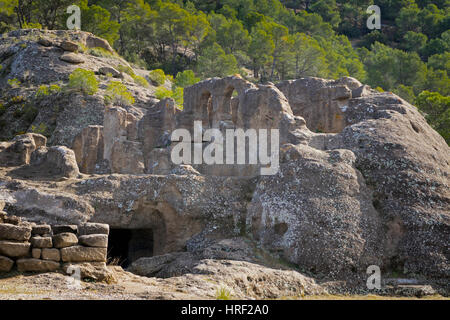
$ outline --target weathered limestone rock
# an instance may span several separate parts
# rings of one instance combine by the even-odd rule
[[[114,144],[111,153],[111,158],[110,163],[112,172],[116,173],[127,174],[143,174],[145,170],[144,157],[142,151],[142,145],[140,142],[136,142],[127,140],[122,141],[117,139]]]
[[[3,217],[3,223],[18,226],[21,224],[21,218],[16,216],[10,216],[7,215]]]
[[[74,150],[75,155],[77,163],[79,168],[82,173],[90,174],[94,173],[96,164],[103,159],[103,126],[90,126],[83,129],[81,133],[75,137],[72,149]]]
[[[29,240],[31,236],[31,232],[32,228],[29,226],[19,226],[3,223],[5,224],[0,224],[0,240],[10,240],[25,241]]]
[[[104,120],[104,159],[108,161],[111,168],[111,172],[115,173],[130,174],[142,174],[145,170],[142,142],[136,141],[137,135],[137,121],[136,117],[128,113],[125,109],[116,107],[111,107],[106,109]]]
[[[101,74],[106,75],[110,74],[115,78],[119,78],[121,77],[121,73],[114,68],[112,67],[100,67],[98,71]]]
[[[102,48],[112,53],[114,53],[114,51],[107,40],[97,37],[91,34],[89,36],[88,34],[85,40],[85,45],[89,48]]]
[[[16,261],[18,270],[20,272],[52,272],[57,270],[60,268],[60,264],[58,262],[50,261],[46,261],[38,259],[20,259]]]
[[[67,62],[71,64],[82,64],[86,62],[82,56],[75,53],[63,53],[65,54],[61,55],[60,60]]]
[[[84,235],[79,237],[79,243],[82,245],[90,247],[97,247],[106,248],[108,245],[108,235],[100,234],[92,234],[90,235]]]
[[[294,114],[303,117],[306,121],[307,127],[314,132],[341,132],[347,124],[345,115],[343,110],[352,96],[352,92],[350,87],[355,88],[360,83],[356,80],[351,78],[343,78],[336,81],[326,80],[318,78],[308,77],[303,79],[284,81],[277,85],[277,86],[284,94],[288,100]]]
[[[31,243],[33,247],[38,248],[52,248],[53,244],[52,239],[52,237],[47,237],[35,236],[31,238]]]
[[[53,45],[52,41],[50,39],[43,37],[38,40],[38,42],[39,44],[45,47],[49,47]]]
[[[30,243],[16,242],[1,240],[0,243],[0,255],[4,255],[6,256],[15,258],[28,256],[30,251]]]
[[[51,176],[53,177],[58,176],[70,178],[79,176],[79,170],[73,150],[63,146],[49,147],[51,148],[43,147],[38,149],[32,154],[29,166],[22,170],[26,173],[32,172],[37,175],[47,176]]]
[[[9,272],[12,268],[14,263],[15,262],[7,257],[1,256],[0,256],[0,272]]]
[[[76,246],[72,246],[74,247],[69,247],[61,249],[61,256],[63,262],[106,262],[107,248],[98,248],[90,247]]]
[[[31,251],[31,255],[33,259],[40,259],[41,257],[42,249],[38,248],[33,248]]]
[[[76,225],[54,225],[53,227],[52,225],[53,234],[56,235],[62,233],[72,233],[77,234],[78,230],[78,226]]]
[[[78,243],[78,239],[76,235],[72,233],[68,232],[64,233],[60,233],[53,236],[53,243],[55,248],[63,248],[72,246],[77,244]]]
[[[79,226],[78,229],[78,234],[82,236],[82,235],[101,234],[108,235],[110,229],[108,224],[96,223],[86,223],[84,224]]]
[[[109,271],[106,266],[106,263],[102,262],[92,262],[88,263],[67,263],[63,264],[62,269],[67,275],[72,275],[75,269],[80,271],[80,277],[83,279],[89,279],[97,281],[104,281],[108,283],[112,283],[116,281],[113,272]]]
[[[44,248],[46,249],[42,249],[42,251],[41,258],[44,260],[48,260],[55,261],[57,262],[61,260],[60,251],[60,250],[53,248]]]
[[[47,139],[43,136],[38,134],[30,133],[26,133],[28,134],[19,135],[9,142],[0,142],[0,166],[18,166],[30,163],[31,154],[38,148],[45,145]]]
[[[32,235],[37,235],[42,236],[50,234],[51,232],[52,231],[50,226],[48,225],[36,225],[32,226]]]
[[[73,52],[77,52],[79,49],[79,45],[77,43],[70,41],[62,41],[62,43],[60,45],[61,48],[66,51]]]

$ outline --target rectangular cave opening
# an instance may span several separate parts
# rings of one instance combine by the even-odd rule
[[[149,257],[153,256],[153,247],[154,243],[153,236],[153,229],[133,229],[111,228],[108,241],[108,261],[113,264],[119,265],[125,268],[129,266],[133,262],[142,257]]]

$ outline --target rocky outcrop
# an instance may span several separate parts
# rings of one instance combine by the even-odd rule
[[[21,135],[15,137],[12,141],[8,142],[0,142],[0,166],[19,166],[31,163],[30,162],[31,154],[38,148],[46,145],[47,138],[43,136],[38,134],[31,133],[27,134]]]
[[[49,140],[50,148],[36,142],[34,136],[22,136],[3,144],[0,153],[7,164],[1,168],[0,200],[5,202],[5,210],[41,223],[61,224],[106,223],[112,228],[132,230],[144,229],[152,233],[152,254],[158,256],[141,261],[147,275],[170,273],[169,265],[178,271],[180,261],[208,260],[208,254],[219,259],[221,251],[232,250],[233,244],[213,246],[218,241],[244,235],[274,256],[318,275],[340,279],[365,276],[368,265],[379,265],[384,272],[400,272],[410,276],[419,275],[430,278],[447,279],[450,273],[450,265],[447,246],[450,230],[449,146],[428,124],[416,108],[393,94],[376,92],[355,79],[346,77],[336,80],[305,78],[277,84],[255,85],[237,76],[205,80],[185,89],[183,110],[179,110],[171,98],[156,102],[145,89],[132,91],[138,101],[134,107],[105,107],[101,96],[85,97],[73,95],[73,107],[60,96],[46,99],[46,104],[65,102],[66,106]],[[169,138],[174,129],[184,128],[193,134],[195,121],[201,121],[204,130],[212,127],[222,133],[227,129],[280,129],[279,170],[272,175],[260,175],[261,165],[205,164],[174,165],[169,157],[176,143]],[[68,263],[76,263],[85,258],[94,261],[103,254],[104,236],[83,236],[76,245],[61,249],[61,259]],[[10,75],[22,75],[21,62],[32,70],[32,78],[37,76],[29,54],[48,54],[52,61],[59,61],[62,48],[33,42],[27,52],[10,52],[9,58],[14,57]],[[54,68],[42,77],[64,78],[75,67],[58,64],[64,69]],[[3,239],[3,252],[30,250],[8,239]],[[118,62],[107,64],[105,60],[94,62],[86,59],[86,69],[98,71],[100,67],[117,66]],[[43,254],[43,241],[35,238],[35,257]],[[75,152],[59,147],[55,143],[74,148]],[[41,110],[38,119],[50,118]],[[6,55],[6,50],[0,49],[0,56]],[[91,244],[88,250],[79,244]]]

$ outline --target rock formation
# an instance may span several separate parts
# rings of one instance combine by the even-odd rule
[[[333,80],[307,78],[266,85],[255,85],[237,76],[205,80],[185,89],[183,110],[179,110],[171,99],[155,100],[150,90],[144,89],[135,92],[137,101],[134,107],[106,107],[98,95],[88,98],[77,95],[54,124],[56,129],[49,136],[49,148],[41,135],[26,134],[0,144],[1,171],[0,196],[8,213],[51,224],[97,222],[107,224],[113,229],[134,230],[152,230],[152,255],[161,256],[137,262],[131,267],[146,275],[157,274],[173,261],[205,258],[211,247],[223,240],[245,235],[261,249],[314,274],[335,279],[364,276],[368,265],[378,265],[385,271],[436,279],[448,279],[450,272],[448,241],[450,237],[450,149],[443,139],[430,127],[417,109],[392,93],[379,93],[349,77]],[[260,175],[260,165],[206,164],[176,165],[171,162],[170,155],[176,141],[169,139],[173,130],[183,128],[193,133],[195,121],[201,121],[203,129],[280,129],[280,167],[275,175]],[[73,69],[53,60],[55,65],[43,71],[45,63],[33,63],[45,53],[51,57],[61,55],[61,46],[74,50],[70,45],[45,46],[34,41],[27,49],[27,54],[0,46],[0,59],[9,59],[12,66],[8,78],[23,77],[25,67],[32,71],[31,82],[39,84],[55,79],[64,80]],[[69,262],[82,262],[85,256],[83,247],[72,246],[61,250],[61,257]],[[88,256],[105,256],[95,245],[106,243],[104,237],[78,238],[81,243],[92,246]],[[109,66],[106,60],[84,61],[85,68],[98,70]],[[68,34],[84,43],[98,43],[84,33]],[[53,103],[65,101],[66,96],[53,97]],[[8,267],[11,262],[3,258],[0,266]],[[48,110],[40,112],[37,118],[44,119]]]

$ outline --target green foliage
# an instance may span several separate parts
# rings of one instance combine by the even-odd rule
[[[164,87],[160,86],[155,91],[155,97],[160,100],[167,98],[172,98],[176,101],[175,102],[179,109],[182,109],[184,100],[183,98],[184,90],[182,87],[177,87],[173,90],[168,89]]]
[[[125,85],[118,81],[111,81],[108,86],[106,90],[105,97],[105,103],[114,105],[123,106],[131,105],[136,101]]]
[[[178,73],[175,79],[175,86],[178,87],[184,88],[192,85],[200,81],[200,78],[197,78],[192,70],[186,70]]]
[[[21,83],[18,79],[14,78],[15,79],[8,79],[7,81],[8,85],[12,88],[17,88],[19,87]]]
[[[68,15],[65,11],[69,4],[79,5],[82,11],[82,29],[107,39],[117,52],[129,61],[143,69],[162,70],[166,80],[186,70],[194,70],[199,78],[230,75],[242,70],[249,70],[247,77],[255,82],[274,81],[309,76],[336,78],[343,76],[352,76],[373,86],[396,92],[410,101],[424,90],[438,92],[445,97],[449,94],[450,4],[449,0],[380,0],[376,3],[372,0],[225,0],[215,1],[191,0],[60,0],[56,1],[40,0],[0,0],[0,33],[27,27],[40,27],[48,29],[65,29]],[[381,7],[383,26],[380,30],[368,31],[366,24],[367,18],[366,7],[374,3]],[[114,54],[98,48],[88,49],[84,47],[84,52],[96,56],[113,58]],[[174,80],[173,90],[193,83],[194,74],[186,75],[187,79]],[[122,72],[126,72],[140,85],[147,86],[145,79],[136,76],[131,68],[123,66]],[[156,85],[162,85],[164,81],[150,77]],[[9,68],[3,65],[2,75],[8,74]]]
[[[144,87],[148,88],[150,86],[148,82],[144,77],[136,75],[134,75],[133,78],[136,84],[137,84]]]
[[[46,124],[44,123],[40,123],[39,126],[32,125],[31,130],[34,134],[35,133],[41,134],[45,136],[48,134],[48,128]]]
[[[117,69],[119,72],[123,72],[133,77],[135,76],[135,74],[132,68],[128,66],[123,65],[119,65],[118,64]]]
[[[86,49],[86,53],[87,53],[94,56],[99,57],[112,58],[117,56],[115,55],[109,51],[101,47],[96,47],[94,48],[90,48]]]
[[[50,94],[54,94],[60,92],[61,90],[60,86],[56,84],[54,84],[49,86],[45,85],[41,85],[36,92],[35,96],[38,98],[44,97],[50,95]]]
[[[198,72],[203,78],[218,77],[224,77],[238,72],[237,63],[236,58],[231,54],[226,54],[219,44],[215,43],[212,46],[207,48],[199,58],[198,68]]]
[[[408,86],[400,85],[399,87],[392,91],[396,94],[410,103],[414,103],[416,96],[415,96],[413,88]]]
[[[402,84],[406,86],[418,86],[425,82],[426,66],[421,60],[416,52],[408,53],[397,49],[393,49],[387,46],[377,42],[371,48],[371,50],[364,60],[367,72],[367,80],[370,85],[374,87],[379,86],[386,90],[392,90]]]
[[[163,85],[166,79],[166,76],[163,70],[159,69],[157,69],[149,72],[149,77],[152,82],[156,85],[159,86]]]
[[[73,71],[69,77],[69,81],[68,88],[80,91],[85,94],[91,95],[95,94],[98,90],[98,82],[93,71],[86,70],[84,69],[78,68]]]
[[[223,288],[217,289],[216,294],[216,300],[231,300],[232,296],[230,291],[228,289],[221,287]]]
[[[448,144],[450,144],[450,96],[443,96],[436,92],[423,91],[423,92],[419,94],[416,100],[416,105],[420,110],[426,114],[426,118],[429,124],[438,132],[442,135]]]

